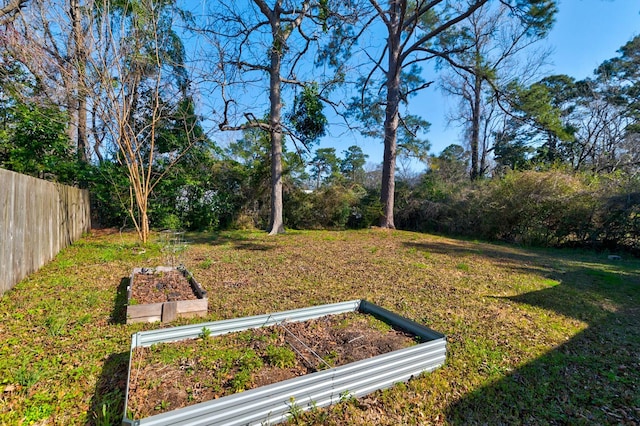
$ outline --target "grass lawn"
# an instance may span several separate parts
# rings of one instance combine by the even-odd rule
[[[208,317],[189,321],[198,322],[245,316],[360,298],[366,299],[448,335],[448,360],[442,369],[369,396],[305,414],[297,414],[292,423],[328,425],[335,424],[640,424],[640,261],[626,257],[612,262],[605,254],[566,250],[536,250],[451,239],[415,233],[374,229],[342,232],[292,232],[272,238],[258,231],[189,235],[190,247],[181,255],[185,265],[209,293]],[[0,424],[119,424],[122,418],[130,337],[133,332],[165,326],[160,324],[125,324],[126,284],[133,267],[152,267],[167,263],[159,243],[140,248],[134,234],[96,232],[63,251],[53,261],[0,297]],[[178,320],[170,325],[186,324],[187,320]]]

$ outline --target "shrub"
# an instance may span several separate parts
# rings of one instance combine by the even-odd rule
[[[361,227],[370,219],[367,207],[363,210],[359,204],[366,194],[365,190],[358,186],[349,188],[338,184],[324,186],[312,192],[306,192],[301,190],[289,191],[285,200],[285,224],[289,227],[297,229],[342,229],[353,223],[354,227]]]
[[[425,232],[436,232],[494,240],[503,240],[527,245],[550,246],[581,246],[613,250],[622,249],[640,252],[640,192],[637,180],[628,180],[618,175],[591,175],[551,169],[547,171],[514,171],[493,180],[446,185],[427,176],[406,201],[404,209],[396,212],[396,225],[401,228]]]

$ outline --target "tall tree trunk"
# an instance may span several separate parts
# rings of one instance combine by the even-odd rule
[[[282,174],[283,170],[282,159],[282,141],[283,137],[282,133],[281,116],[281,80],[280,73],[281,69],[282,51],[285,41],[282,34],[279,10],[275,10],[271,17],[270,22],[274,38],[274,42],[271,52],[271,63],[269,71],[270,77],[270,125],[271,147],[271,213],[269,231],[269,235],[276,235],[285,231],[283,221],[283,189]],[[277,3],[275,7],[277,9],[280,3]]]
[[[481,109],[482,81],[481,70],[477,68],[474,77],[474,86],[472,112],[472,123],[470,144],[471,156],[471,165],[470,176],[471,180],[476,180],[479,176],[479,149],[480,131]]]
[[[75,105],[77,108],[77,150],[78,158],[85,163],[88,162],[87,139],[87,92],[85,83],[86,73],[86,49],[83,30],[82,29],[82,18],[79,0],[71,0],[69,9],[73,27],[74,54],[76,77],[76,91],[77,101]]]
[[[396,167],[397,132],[399,120],[400,86],[401,61],[400,56],[401,31],[399,19],[400,1],[393,1],[390,6],[391,11],[388,26],[389,37],[388,42],[387,103],[385,111],[384,134],[384,148],[381,193],[381,202],[383,206],[383,214],[380,224],[382,228],[395,229],[394,218],[395,165]]]

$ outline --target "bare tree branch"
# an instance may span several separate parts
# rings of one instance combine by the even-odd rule
[[[12,0],[6,5],[0,9],[0,25],[4,25],[8,24],[13,21],[20,12],[22,8],[26,6],[26,5],[29,0]]]

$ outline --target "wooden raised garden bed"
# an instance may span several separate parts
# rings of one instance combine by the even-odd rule
[[[330,405],[349,397],[359,397],[409,379],[416,375],[433,370],[443,364],[446,356],[446,339],[443,335],[364,300],[345,302],[256,316],[141,332],[132,336],[123,425],[211,425],[260,425],[277,423],[287,419],[293,410],[303,410]]]
[[[166,267],[161,266],[154,268],[134,268],[132,272],[127,290],[127,324],[137,322],[153,322],[158,321],[169,322],[181,317],[190,317],[203,316],[207,315],[208,302],[207,293],[186,269],[182,268]]]

